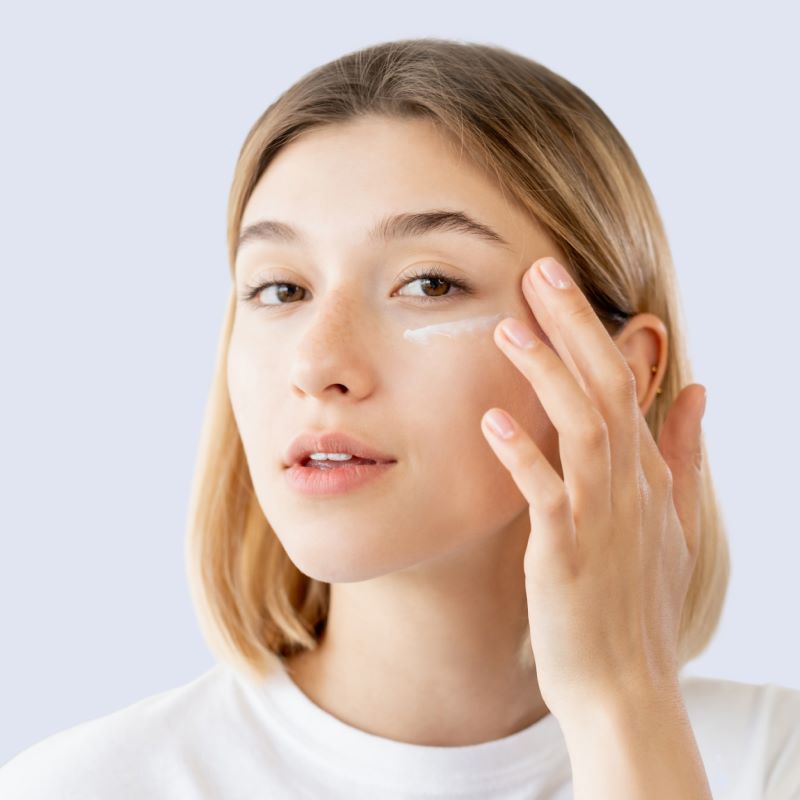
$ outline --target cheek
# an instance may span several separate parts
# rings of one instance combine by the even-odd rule
[[[236,336],[234,330],[227,355],[227,375],[228,389],[231,406],[253,481],[256,486],[269,479],[269,473],[280,465],[281,447],[287,444],[285,430],[280,429],[281,421],[279,399],[276,395],[275,367],[266,361],[269,350],[252,343],[250,339]]]
[[[243,439],[248,439],[245,432],[253,423],[253,413],[255,405],[263,400],[262,386],[261,385],[263,372],[254,361],[254,355],[246,340],[234,328],[227,353],[227,378],[229,395],[233,412]]]
[[[403,368],[403,386],[396,389],[406,398],[405,405],[415,416],[419,424],[448,438],[453,447],[461,447],[465,441],[485,441],[480,425],[480,419],[488,408],[495,406],[508,410],[531,436],[536,437],[552,426],[531,383],[494,342],[490,331],[480,336],[447,339],[414,348],[414,361],[408,359]]]
[[[417,347],[417,365],[405,374],[413,375],[399,391],[407,400],[401,405],[409,410],[407,440],[417,453],[422,468],[429,474],[444,474],[456,465],[463,472],[465,492],[473,491],[476,484],[502,489],[511,480],[509,472],[498,459],[481,429],[480,420],[489,407],[499,407],[508,411],[554,466],[559,464],[557,433],[539,400],[532,384],[496,345],[490,331],[479,336],[455,338]]]
[[[409,346],[408,361],[396,375],[399,384],[390,391],[396,392],[408,427],[405,438],[425,472],[470,466],[470,473],[488,478],[499,471],[508,473],[496,456],[481,429],[480,421],[487,409],[494,406],[507,409],[536,441],[546,433],[549,421],[529,383],[493,342],[491,330],[478,335],[440,339],[424,345]]]

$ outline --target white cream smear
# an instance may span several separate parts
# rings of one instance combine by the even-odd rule
[[[458,335],[484,330],[488,328],[494,328],[501,319],[513,315],[506,313],[500,313],[494,315],[470,318],[426,326],[414,329],[406,329],[403,333],[403,339],[418,343],[429,343],[433,336],[444,336],[448,338],[453,338]]]

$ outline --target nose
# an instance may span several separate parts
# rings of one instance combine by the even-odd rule
[[[353,393],[358,396],[368,393],[374,382],[374,355],[369,346],[376,324],[374,317],[356,292],[337,289],[318,301],[309,315],[299,336],[292,362],[291,379],[295,392],[317,396],[330,390],[340,393]]]

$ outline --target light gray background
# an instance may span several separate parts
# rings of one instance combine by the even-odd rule
[[[705,428],[714,475],[730,531],[733,571],[725,614],[713,644],[685,672],[800,688],[798,494],[798,156],[798,24],[788,2],[742,6],[699,4],[645,8],[643,3],[495,3],[469,8],[462,3],[336,4],[247,5],[55,3],[17,4],[0,21],[2,81],[2,371],[2,503],[0,507],[0,762],[48,735],[189,681],[214,663],[195,621],[183,570],[184,527],[190,480],[228,284],[224,212],[235,159],[248,128],[277,94],[310,69],[348,51],[384,40],[426,35],[501,44],[544,63],[588,92],[614,121],[636,153],[663,213],[676,261],[697,379],[709,389]]]

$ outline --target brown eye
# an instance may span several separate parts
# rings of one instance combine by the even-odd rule
[[[256,305],[265,307],[274,305],[291,304],[291,295],[298,293],[292,290],[306,291],[294,283],[270,281],[266,282],[254,287],[249,287],[249,289],[241,298],[246,301],[256,301]],[[276,287],[275,295],[278,299],[278,303],[262,303],[259,298],[263,292],[272,287]]]
[[[453,285],[444,279],[437,277],[428,277],[424,278],[417,278],[404,285],[406,286],[419,280],[423,284],[428,284],[429,288],[432,284],[433,293],[425,296],[437,297],[446,295],[448,286]]]
[[[451,277],[437,267],[413,274],[403,285],[401,289],[420,280],[424,294],[401,295],[415,298],[424,303],[437,302],[446,302],[457,297],[461,294],[471,294],[475,291],[468,282],[459,278]],[[290,282],[268,281],[252,287],[248,286],[240,299],[244,302],[251,302],[258,308],[263,308],[293,304],[295,300],[303,299],[304,294],[298,296],[298,292],[305,293],[306,289]],[[276,302],[262,302],[262,294],[274,287]],[[458,290],[453,293],[452,288]]]
[[[282,302],[290,300],[292,295],[296,295],[300,291],[305,291],[295,284],[287,283],[274,283],[265,285],[265,289],[271,286],[276,286],[276,297],[280,299]]]
[[[433,268],[414,274],[403,286],[407,286],[419,280],[431,289],[431,293],[426,293],[422,295],[407,295],[417,297],[425,302],[435,301],[440,298],[446,301],[462,293],[469,294],[473,292],[472,288],[467,282],[460,279],[451,277],[438,268]],[[456,287],[457,292],[447,291],[451,287]]]

